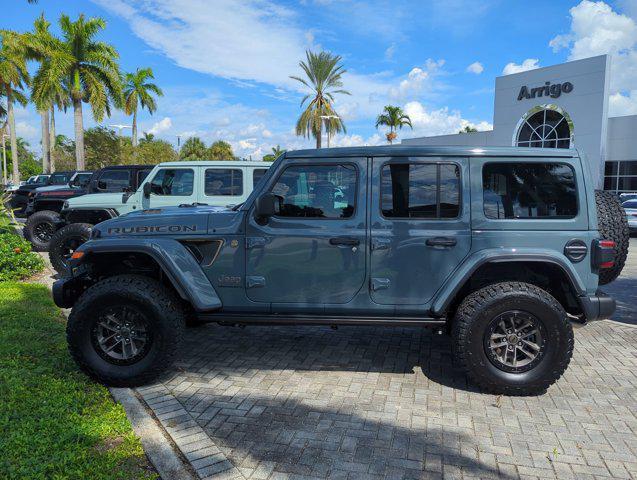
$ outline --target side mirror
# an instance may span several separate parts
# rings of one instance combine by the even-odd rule
[[[150,182],[146,182],[143,186],[143,194],[145,198],[149,198],[152,190],[152,187]]]
[[[122,203],[127,203],[128,199],[133,195],[133,193],[129,188],[125,188],[123,191],[122,198]]]
[[[271,192],[268,192],[257,198],[255,204],[255,217],[258,221],[266,223],[269,217],[273,216],[280,213],[280,197]]]
[[[97,184],[97,188],[100,190],[105,190],[107,189],[107,185],[106,182],[102,181],[98,181]]]

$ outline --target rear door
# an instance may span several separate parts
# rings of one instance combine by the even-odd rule
[[[371,201],[371,298],[376,303],[406,306],[424,304],[428,302],[469,252],[471,245],[470,220],[470,200],[468,192],[469,178],[468,162],[467,158],[397,157],[373,158],[372,164],[373,174]]]

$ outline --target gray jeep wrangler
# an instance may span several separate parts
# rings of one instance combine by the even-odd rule
[[[618,275],[626,255],[628,229],[618,200],[602,191],[596,198],[589,169],[576,150],[397,146],[291,151],[279,158],[244,203],[218,213],[205,206],[160,207],[109,220],[94,226],[91,239],[72,254],[72,277],[56,281],[52,292],[57,306],[72,308],[67,327],[69,350],[80,367],[95,379],[110,385],[138,385],[150,381],[168,368],[176,355],[186,322],[216,322],[222,325],[252,324],[361,325],[428,327],[451,334],[455,360],[486,391],[509,394],[534,394],[544,391],[563,374],[572,356],[574,343],[571,321],[584,323],[612,315],[616,303],[597,288]]]

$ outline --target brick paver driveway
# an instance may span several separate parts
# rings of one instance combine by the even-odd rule
[[[452,364],[449,338],[416,328],[388,328],[260,327],[234,328],[211,325],[189,330],[181,361],[166,382],[139,390],[201,476],[252,478],[521,478],[637,478],[637,328],[629,323],[637,323],[637,259],[633,257],[624,277],[608,288],[622,301],[615,321],[601,321],[576,329],[576,348],[571,365],[563,378],[543,396],[520,398],[490,396],[477,391]]]

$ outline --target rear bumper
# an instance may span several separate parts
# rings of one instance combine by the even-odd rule
[[[595,295],[580,297],[581,303],[586,321],[594,321],[608,318],[616,311],[616,303],[614,299],[598,289]]]

